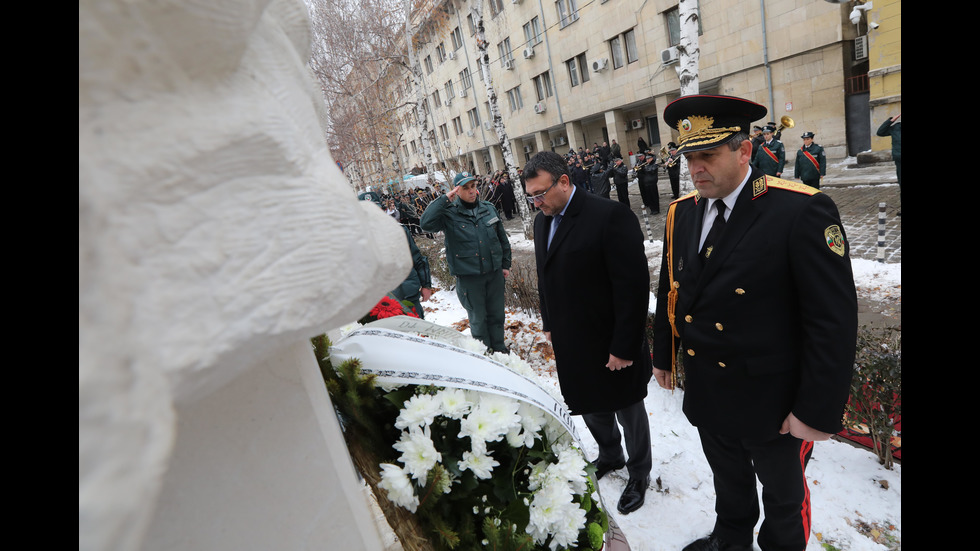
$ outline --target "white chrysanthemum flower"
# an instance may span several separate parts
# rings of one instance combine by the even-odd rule
[[[487,350],[486,344],[474,338],[470,337],[464,336],[460,343],[462,348],[468,351],[484,355]]]
[[[460,437],[470,437],[472,447],[476,452],[485,449],[485,442],[493,442],[498,441],[515,425],[520,423],[520,416],[516,413],[519,406],[517,401],[498,395],[485,393],[480,395],[478,402],[461,421]]]
[[[548,476],[548,468],[551,464],[547,461],[541,461],[532,465],[530,474],[528,476],[528,487],[532,492],[537,490],[544,484],[546,479]]]
[[[526,531],[533,536],[537,543],[542,543],[549,533],[553,532],[556,527],[563,524],[562,517],[571,513],[568,504],[576,505],[571,501],[572,496],[568,486],[560,481],[548,477],[545,483],[534,493],[529,510],[529,524]]]
[[[419,501],[417,497],[414,493],[414,488],[410,479],[405,471],[396,465],[385,463],[380,465],[382,471],[379,486],[387,491],[389,499],[394,503],[414,513],[419,505]]]
[[[529,448],[533,447],[535,441],[539,436],[539,432],[547,421],[547,414],[539,408],[533,405],[521,402],[518,411],[521,420],[520,427],[515,426],[510,429],[506,436],[508,444],[515,448],[523,446]]]
[[[432,395],[426,394],[412,396],[408,401],[406,401],[395,422],[395,427],[401,429],[406,429],[410,427],[424,427],[430,425],[436,416],[440,414],[442,405],[442,401]]]
[[[469,412],[473,404],[469,399],[468,393],[460,389],[447,388],[440,392],[436,395],[437,399],[441,401],[441,410],[443,415],[455,419],[459,419]]]
[[[441,454],[437,451],[427,431],[414,428],[412,430],[402,433],[400,440],[392,448],[403,453],[398,460],[405,465],[405,470],[410,473],[412,477],[424,483],[429,470],[442,458]]]
[[[493,468],[500,464],[490,456],[485,454],[475,454],[467,451],[462,453],[462,459],[459,463],[459,468],[461,471],[467,469],[471,470],[478,479],[487,479],[491,478]]]
[[[583,494],[587,489],[585,469],[587,465],[585,458],[578,449],[571,447],[565,447],[558,452],[558,463],[554,464],[549,467],[556,477],[565,481],[569,484],[572,491],[576,494]]]
[[[579,506],[573,502],[571,502],[562,507],[562,513],[552,525],[551,531],[553,535],[553,539],[550,545],[553,551],[559,547],[567,548],[575,546],[581,531],[586,526],[586,512]]]

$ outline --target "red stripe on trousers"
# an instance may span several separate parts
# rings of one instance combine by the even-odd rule
[[[807,456],[812,450],[814,445],[812,441],[802,441],[800,449],[800,457],[799,455],[804,494],[804,499],[801,505],[801,517],[803,528],[804,542],[808,541],[811,528],[811,516],[810,495],[805,474],[806,460]]]

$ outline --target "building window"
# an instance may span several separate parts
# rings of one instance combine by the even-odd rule
[[[440,97],[440,92],[436,89],[432,94],[432,96],[434,104],[437,108],[441,106],[442,105]]]
[[[612,60],[614,69],[622,67],[624,64],[624,59],[620,35],[608,40],[610,52],[610,56]]]
[[[556,7],[560,25],[563,28],[579,19],[577,11],[577,0],[557,0]]]
[[[445,47],[444,42],[440,42],[439,46],[437,48],[437,52],[438,58],[440,63],[444,62],[447,58],[446,50]]]
[[[442,139],[443,140],[448,140],[449,138],[449,134],[447,125],[445,123],[439,126],[439,132]]]
[[[452,123],[454,128],[455,135],[458,136],[464,132],[463,127],[461,122],[461,118],[458,116],[452,119]]]
[[[455,97],[454,85],[452,80],[445,82],[445,91],[447,98],[447,103],[451,103],[453,98]]]
[[[478,112],[476,107],[475,107],[466,112],[467,113],[471,129],[477,129],[480,123]]]
[[[503,0],[489,0],[490,9],[492,17],[503,11]]]
[[[626,52],[626,57],[627,63],[632,63],[638,61],[638,51],[636,46],[635,29],[630,29],[623,34],[623,40]]]
[[[468,68],[464,68],[459,74],[462,89],[466,90],[467,89],[471,88],[473,84],[472,79],[470,72]]]
[[[507,62],[513,63],[513,56],[511,47],[509,37],[497,44],[498,50],[498,55],[501,61],[501,66],[504,67],[506,66]]]
[[[590,76],[589,65],[586,54],[584,53],[577,55],[576,60],[578,61],[580,78],[582,83],[588,82],[590,80]]]
[[[458,50],[462,45],[462,40],[460,28],[458,26],[452,31],[451,36],[452,44],[454,50]]]
[[[543,101],[547,98],[552,96],[552,92],[550,72],[546,71],[532,79],[534,83],[538,102]]]
[[[505,92],[507,93],[507,95],[511,113],[521,109],[523,106],[523,102],[519,85]]]
[[[536,16],[523,26],[525,39],[528,46],[533,46],[542,43],[542,37],[539,18]]]
[[[664,12],[664,16],[667,24],[668,32],[669,45],[674,46],[678,45],[680,41],[680,37],[679,8],[674,8]],[[698,27],[698,35],[700,36],[702,33],[700,5],[697,9]]]
[[[571,87],[578,86],[580,83],[577,66],[577,62],[576,58],[572,58],[565,62],[567,69],[570,83]]]
[[[431,74],[432,73],[434,69],[432,60],[431,55],[427,55],[424,60],[424,64],[426,68],[427,74]]]

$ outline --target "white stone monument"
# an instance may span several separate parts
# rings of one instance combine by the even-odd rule
[[[307,68],[310,36],[307,10],[300,0],[79,0],[79,550],[182,549],[381,549],[365,496],[351,466],[308,339],[358,318],[408,274],[410,258],[402,229],[371,202],[358,202],[327,150],[321,123],[323,100]]]

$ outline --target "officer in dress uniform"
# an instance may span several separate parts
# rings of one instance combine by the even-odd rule
[[[803,140],[803,145],[797,153],[795,162],[794,173],[794,177],[801,180],[805,184],[818,189],[820,186],[821,178],[826,175],[826,158],[823,148],[814,142],[815,133],[807,131],[801,137]]]
[[[785,163],[785,149],[782,143],[773,136],[774,127],[768,126],[763,129],[763,134],[764,140],[759,146],[752,161],[753,165],[758,168],[765,174],[772,176],[780,177],[783,171]]]
[[[810,502],[804,473],[815,443],[839,432],[852,374],[857,334],[857,302],[847,241],[836,205],[829,197],[812,187],[768,176],[750,165],[752,145],[748,138],[749,125],[766,114],[766,107],[737,97],[689,95],[670,103],[664,111],[664,121],[679,132],[679,151],[685,155],[695,191],[669,204],[654,321],[653,373],[662,388],[674,388],[674,362],[680,349],[684,368],[683,412],[697,429],[714,481],[716,520],[711,534],[686,546],[684,551],[750,551],[760,511],[756,478],[763,484],[762,501],[765,517],[758,534],[758,544],[764,551],[800,551],[806,548],[810,529]]]

